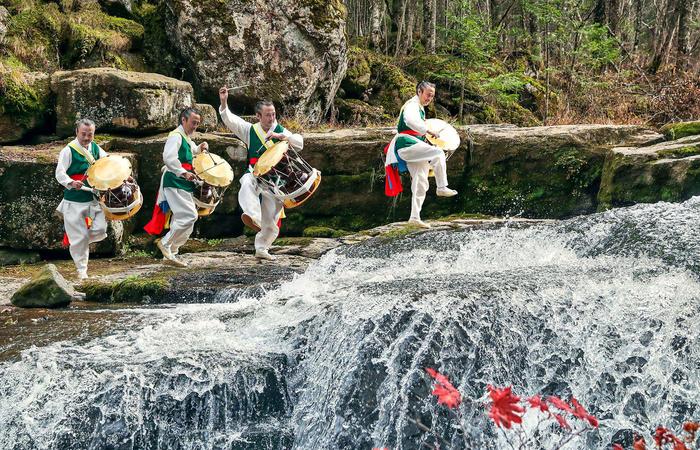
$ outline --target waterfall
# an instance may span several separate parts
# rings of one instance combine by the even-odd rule
[[[0,363],[0,449],[228,449],[237,448],[354,449],[378,447],[414,449],[435,441],[412,422],[417,418],[455,448],[508,448],[488,422],[484,408],[486,384],[511,385],[517,394],[575,395],[600,421],[600,428],[571,443],[567,448],[609,449],[612,438],[635,430],[646,434],[658,424],[678,427],[683,420],[699,417],[700,332],[700,197],[682,203],[642,205],[547,224],[478,227],[459,231],[432,231],[411,237],[377,238],[331,251],[294,278],[269,291],[233,289],[215,298],[219,303],[150,306],[119,311],[119,320],[98,337],[65,341],[26,350],[17,359]],[[456,421],[432,398],[424,367],[433,367],[448,375],[463,395],[464,436],[453,425]]]

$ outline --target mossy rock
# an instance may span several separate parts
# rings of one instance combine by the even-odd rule
[[[351,233],[347,231],[343,230],[337,230],[333,228],[321,226],[312,226],[304,229],[303,236],[307,237],[318,238],[337,238],[349,235]]]
[[[689,122],[684,122],[672,123],[664,125],[660,130],[668,140],[674,140],[689,136],[696,135],[700,135],[700,121],[691,121]]]
[[[102,303],[147,303],[154,299],[162,297],[166,292],[169,286],[168,280],[169,276],[165,274],[159,274],[155,275],[145,275],[129,277],[123,280],[114,282],[91,281],[83,282],[77,289],[86,294],[85,300],[88,301]]]
[[[74,289],[61,275],[54,264],[48,264],[27,283],[14,293],[11,299],[11,303],[16,306],[26,308],[53,308],[67,306],[75,295]]]
[[[360,98],[366,92],[369,87],[371,78],[371,68],[365,51],[357,47],[351,47],[348,51],[348,67],[344,78],[341,83],[341,87],[350,98]]]
[[[33,72],[24,72],[16,66],[0,63],[0,143],[12,142],[20,139],[29,132],[44,125],[50,112],[50,79],[48,74]]]
[[[41,261],[41,256],[36,252],[19,251],[10,249],[0,249],[0,267],[4,266],[15,265],[32,264]]]
[[[383,107],[379,106],[373,106],[360,100],[354,99],[347,99],[335,98],[335,105],[338,112],[337,119],[340,123],[365,127],[391,123],[394,118],[384,113]]]

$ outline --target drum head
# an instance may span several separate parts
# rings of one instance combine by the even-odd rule
[[[288,143],[285,141],[280,141],[264,152],[258,160],[254,168],[253,174],[257,177],[268,173],[281,160],[288,149]]]
[[[193,160],[193,168],[196,175],[210,185],[220,187],[224,187],[230,185],[233,179],[233,171],[229,163],[225,160],[217,155],[206,152],[195,156]]]
[[[110,155],[99,159],[87,170],[87,178],[90,185],[94,188],[103,191],[110,189],[114,189],[122,185],[127,178],[131,175],[131,163],[127,158],[117,155]]]
[[[426,123],[428,130],[439,134],[439,137],[435,138],[426,133],[426,139],[432,144],[446,151],[454,151],[460,146],[460,138],[458,133],[453,126],[441,119],[434,118],[432,119],[427,119]]]

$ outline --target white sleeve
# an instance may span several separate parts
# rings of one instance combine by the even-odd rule
[[[100,158],[108,156],[108,153],[98,145],[99,152],[99,156]]]
[[[289,143],[294,149],[299,151],[303,149],[304,141],[303,143],[303,138],[300,134],[292,133],[285,128],[282,133],[285,137],[286,136]]]
[[[424,119],[421,118],[419,106],[415,103],[411,102],[404,109],[404,119],[407,125],[412,129],[423,135],[427,133],[427,127]]]
[[[238,116],[234,114],[226,107],[224,108],[220,107],[219,112],[224,123],[237,137],[243,141],[246,146],[249,146],[249,137],[250,129],[252,125]]]
[[[199,145],[195,145],[195,146],[191,148],[192,154],[195,155],[199,154],[201,151],[201,144],[202,146],[201,142]],[[192,142],[194,142],[193,140]]]
[[[64,147],[59,154],[58,161],[55,172],[55,179],[63,186],[70,189],[70,185],[73,181],[67,173],[67,170],[70,166],[72,161],[70,147]]]
[[[182,140],[182,136],[177,133],[175,133],[169,137],[166,142],[163,154],[163,158],[166,168],[177,175],[180,176],[187,172],[182,166],[178,158],[178,153]]]

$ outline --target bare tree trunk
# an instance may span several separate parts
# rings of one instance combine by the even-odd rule
[[[671,46],[678,24],[678,8],[675,0],[670,0],[667,4],[665,15],[662,43],[656,49],[648,70],[652,74],[656,74],[668,56]]]
[[[394,9],[393,20],[396,27],[395,46],[394,52],[394,56],[399,56],[403,50],[403,41],[405,33],[405,22],[406,14],[407,0],[395,0],[393,5]]]
[[[404,42],[404,50],[401,54],[406,54],[410,53],[413,46],[413,37],[415,29],[416,19],[416,0],[406,0],[405,15],[405,36],[403,40]]]
[[[376,50],[381,49],[382,39],[382,21],[385,10],[384,0],[371,0],[370,27],[370,42],[372,47]]]
[[[435,54],[436,48],[436,27],[437,15],[436,0],[423,0],[423,31],[422,35],[425,52],[429,54]]]
[[[693,0],[678,0],[678,32],[676,58],[676,70],[680,71],[684,71],[687,67],[689,48],[689,29],[688,24],[693,7]]]

